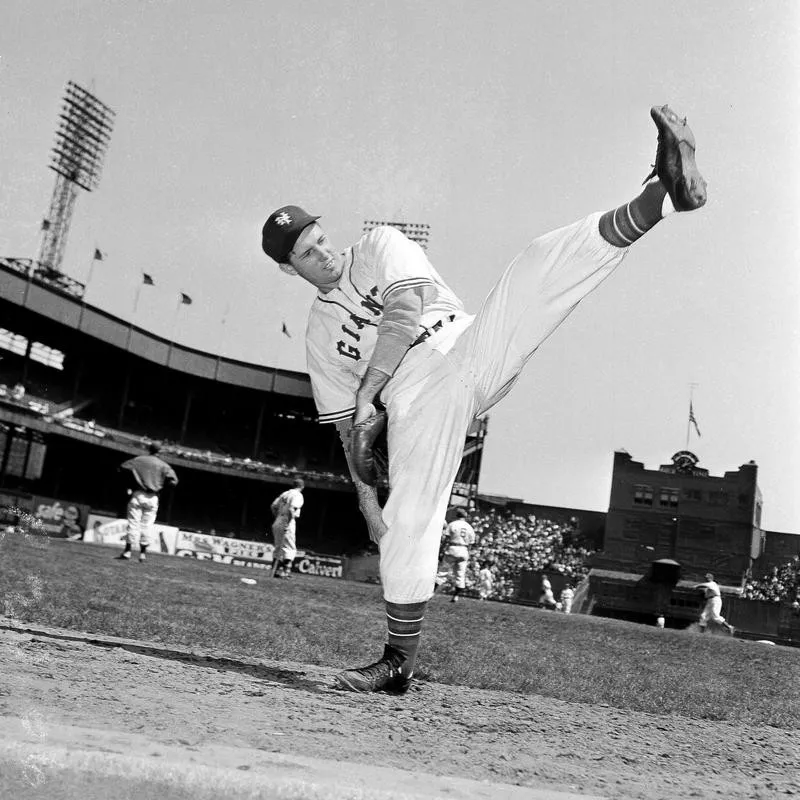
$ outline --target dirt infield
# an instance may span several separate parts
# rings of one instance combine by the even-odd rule
[[[25,743],[61,753],[71,740],[65,726],[79,728],[72,737],[86,752],[177,758],[181,752],[200,769],[218,767],[240,754],[239,774],[256,769],[254,753],[267,764],[287,763],[292,758],[340,762],[343,777],[351,764],[374,769],[377,783],[388,780],[382,768],[429,774],[464,783],[460,791],[453,783],[438,796],[468,797],[467,782],[502,784],[489,797],[546,797],[540,790],[616,798],[769,798],[800,795],[800,784],[796,777],[800,739],[797,732],[619,711],[609,707],[566,703],[552,699],[420,683],[405,698],[354,695],[333,689],[331,669],[290,663],[236,660],[219,653],[200,653],[141,642],[0,622],[0,715],[5,718],[0,737],[6,747]],[[27,780],[31,797],[80,796],[47,792],[48,780],[55,782],[60,755],[33,759],[15,780]],[[409,785],[403,797],[436,796]],[[0,796],[13,796],[0,781]],[[511,787],[528,787],[531,791],[516,794]]]

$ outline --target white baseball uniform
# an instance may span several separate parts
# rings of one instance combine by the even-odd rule
[[[704,628],[710,620],[719,626],[728,624],[721,614],[722,603],[721,596],[721,591],[718,584],[714,581],[709,581],[697,586],[704,588],[705,605],[699,619],[699,625]]]
[[[471,525],[463,519],[455,519],[448,525],[446,533],[447,541],[442,560],[436,579],[436,583],[443,583],[451,574],[456,588],[462,589],[466,588],[466,572],[469,559],[469,548],[476,542],[476,535]]]
[[[384,304],[394,291],[414,287],[425,291],[419,343],[414,342],[379,397],[387,408],[390,494],[382,515],[388,531],[380,540],[380,568],[385,600],[395,603],[414,603],[429,599],[433,592],[442,526],[469,425],[475,416],[483,415],[511,389],[526,362],[569,313],[621,263],[627,251],[607,243],[598,232],[599,213],[535,239],[506,269],[476,316],[468,315],[419,247],[394,228],[376,227],[345,252],[345,267],[337,289],[317,295],[310,312],[307,331],[307,360],[320,422],[344,421],[354,414],[356,392],[374,349]]]
[[[275,545],[273,558],[278,561],[285,560],[293,560],[296,556],[296,520],[300,515],[304,500],[302,492],[297,487],[284,492],[275,499],[271,505],[272,512],[275,516],[272,529]]]

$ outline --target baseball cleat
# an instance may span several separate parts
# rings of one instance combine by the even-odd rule
[[[680,118],[668,105],[652,107],[650,114],[658,129],[658,142],[655,163],[652,171],[644,183],[657,176],[667,190],[674,207],[678,212],[695,210],[703,206],[707,201],[706,183],[695,163],[696,142],[693,134],[687,123],[686,118]]]
[[[139,562],[143,562],[146,561],[146,555],[144,554],[140,554],[139,557]]]
[[[130,560],[131,556],[130,552],[124,552],[118,556],[117,559],[120,560]]]
[[[401,652],[387,644],[382,658],[377,662],[362,668],[346,670],[338,674],[335,679],[339,687],[347,690],[361,693],[380,692],[385,692],[393,694],[403,694],[410,688],[412,678],[402,675],[401,668],[406,659]]]

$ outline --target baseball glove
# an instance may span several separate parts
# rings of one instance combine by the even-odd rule
[[[351,433],[350,453],[352,465],[357,476],[362,482],[370,486],[375,486],[386,478],[388,461],[384,447],[385,436],[381,439],[386,427],[387,416],[385,411],[378,411],[365,420],[353,426]]]

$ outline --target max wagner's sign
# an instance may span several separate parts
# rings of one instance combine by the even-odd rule
[[[212,560],[219,563],[250,567],[260,569],[272,569],[274,545],[270,544],[183,531],[179,530],[174,554],[178,556]]]

